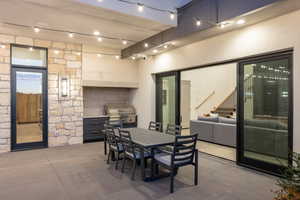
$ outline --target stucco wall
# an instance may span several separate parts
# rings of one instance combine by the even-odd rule
[[[143,118],[139,122],[139,127],[146,127],[150,120],[155,120],[155,92],[154,81],[151,73],[161,72],[200,65],[248,56],[293,47],[294,49],[294,150],[300,153],[300,124],[296,122],[300,120],[300,105],[296,102],[300,102],[300,92],[297,88],[300,84],[300,70],[299,66],[300,62],[300,28],[299,30],[300,11],[298,11],[282,16],[254,25],[238,30],[230,32],[202,41],[185,46],[156,56],[145,61],[140,61],[139,66],[139,82],[140,88],[135,95],[134,102],[140,115],[143,114]]]

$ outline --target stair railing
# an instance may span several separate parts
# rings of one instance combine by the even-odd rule
[[[215,91],[214,91],[204,99],[199,105],[195,107],[195,110],[197,110],[205,103],[215,94]]]

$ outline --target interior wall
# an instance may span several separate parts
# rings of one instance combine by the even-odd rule
[[[190,119],[197,119],[198,116],[208,113],[215,107],[217,107],[235,90],[236,86],[236,75],[237,63],[231,63],[233,64],[221,65],[191,70],[187,71],[183,71],[181,74],[181,80],[191,80],[190,111]]]
[[[225,60],[241,58],[247,56],[260,54],[288,48],[294,48],[294,88],[300,85],[300,79],[295,78],[300,76],[300,71],[299,67],[300,61],[300,29],[296,28],[300,19],[300,10],[292,13],[285,15],[247,27],[205,40],[201,41],[173,50],[139,62],[139,80],[140,88],[135,94],[134,102],[138,111],[144,118],[138,122],[140,127],[146,127],[150,120],[155,120],[155,85],[152,74],[160,72],[185,68],[217,62],[221,62]],[[294,90],[294,150],[300,153],[300,124],[296,123],[300,118],[300,105],[296,103],[300,101],[300,91],[295,89]]]

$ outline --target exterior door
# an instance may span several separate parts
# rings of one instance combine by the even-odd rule
[[[292,70],[292,52],[285,52],[287,53],[275,54],[268,56],[252,59],[239,63],[239,79],[238,132],[238,164],[243,165],[271,173],[279,174],[282,169],[291,163],[289,153],[292,152],[292,140],[293,132],[292,125],[293,117],[292,113],[293,109]]]
[[[48,97],[47,88],[47,49],[30,47],[17,45],[12,45],[11,49],[12,53],[11,62],[11,126],[12,133],[11,142],[12,150],[22,150],[47,147],[48,143],[48,122],[47,120],[48,116],[47,95]]]
[[[172,73],[168,73],[160,74],[156,75],[156,120],[157,122],[161,122],[163,125],[163,129],[165,130],[168,124],[180,124],[179,97],[179,72],[170,72]]]

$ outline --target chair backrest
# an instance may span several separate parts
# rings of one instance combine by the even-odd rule
[[[119,148],[118,143],[117,137],[116,137],[115,133],[114,128],[110,125],[105,124],[104,127],[105,129],[106,139],[109,145],[110,146],[114,147],[118,149]]]
[[[114,127],[115,128],[123,128],[123,121],[121,120],[110,120],[109,119],[108,124]]]
[[[176,136],[175,139],[174,147],[173,149],[172,160],[171,164],[174,165],[184,165],[188,164],[193,163],[193,161],[196,149],[197,138],[198,134],[193,134],[195,135],[181,136]]]
[[[149,124],[148,130],[155,131],[163,132],[162,131],[162,123],[158,122],[151,121]]]
[[[125,153],[133,155],[135,158],[135,146],[133,142],[132,141],[131,135],[129,131],[123,130],[119,130],[120,132],[119,131],[120,136],[120,140],[124,148]]]
[[[179,135],[180,137],[181,133],[182,127],[179,125],[168,124],[167,126],[166,133],[172,135],[176,136]]]

